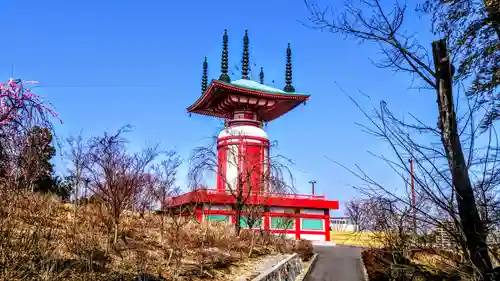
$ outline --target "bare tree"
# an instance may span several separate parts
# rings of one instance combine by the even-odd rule
[[[70,161],[71,165],[69,169],[70,174],[73,181],[74,193],[74,214],[76,218],[76,216],[79,198],[80,196],[79,192],[81,191],[80,187],[84,184],[84,175],[83,173],[88,160],[89,155],[88,146],[88,140],[83,137],[82,132],[81,132],[76,136],[71,136],[65,140],[68,147],[65,154],[67,159]]]
[[[286,215],[280,217],[279,216],[276,224],[274,227],[279,230],[278,238],[280,238],[275,241],[278,251],[283,252],[285,252],[287,247],[287,234],[288,230],[295,228],[295,219],[293,215],[296,211],[288,209],[284,211]]]
[[[453,249],[454,253],[461,253],[462,258],[452,267],[467,266],[473,266],[469,253],[463,224],[460,219],[458,206],[446,157],[444,151],[434,142],[429,143],[418,141],[423,131],[424,124],[419,122],[417,130],[415,123],[409,134],[408,129],[409,125],[394,117],[383,103],[380,110],[376,112],[376,116],[370,119],[371,127],[363,126],[363,129],[376,137],[386,140],[394,150],[395,160],[384,156],[373,155],[388,164],[401,178],[403,188],[394,188],[394,186],[385,186],[376,181],[360,168],[350,171],[367,184],[355,187],[368,198],[375,198],[383,196],[396,201],[399,207],[390,211],[400,218],[406,217],[417,220],[417,242],[413,241],[411,245],[418,248],[426,248],[429,244],[429,237],[435,236],[438,229],[444,231],[451,239],[451,245],[442,253]],[[474,186],[474,191],[478,196],[478,207],[482,214],[480,218],[485,225],[488,234],[493,227],[498,226],[498,222],[491,219],[485,220],[486,217],[494,217],[497,199],[487,196],[485,201],[480,194],[490,194],[498,192],[498,184],[490,179],[498,177],[498,153],[493,151],[492,147],[496,147],[496,137],[488,137],[486,147],[480,146],[473,141],[478,129],[479,123],[471,128],[468,134],[466,129],[462,135],[467,137],[468,141],[467,151],[470,156],[468,162],[468,171],[473,176]],[[409,169],[406,162],[407,158],[413,158],[417,168],[415,179],[416,202],[414,205],[407,186]],[[376,222],[374,218],[381,219],[388,216],[384,213],[367,212],[368,220]],[[373,225],[365,224],[364,229],[378,231]],[[432,132],[432,128],[428,126],[426,132]],[[439,134],[433,136],[439,139]],[[481,211],[487,208],[491,211]],[[375,210],[371,206],[368,210]],[[408,210],[412,210],[409,217]]]
[[[251,257],[254,249],[255,243],[255,229],[260,229],[262,234],[263,222],[263,218],[266,208],[266,201],[268,201],[261,197],[259,202],[255,202],[255,204],[247,204],[242,211],[242,220],[250,232],[251,238],[250,244],[248,252],[248,256]]]
[[[369,230],[372,238],[377,246],[383,246],[377,253],[382,253],[369,259],[368,264],[365,264],[373,274],[381,275],[392,280],[419,280],[418,276],[424,280],[433,280],[437,278],[443,278],[443,280],[455,280],[450,277],[460,269],[461,260],[455,248],[446,248],[446,252],[441,251],[442,248],[436,248],[436,243],[435,233],[428,233],[424,230],[425,220],[419,221],[419,236],[414,236],[413,219],[412,221],[413,210],[407,201],[401,201],[389,194],[385,196],[373,197],[362,200],[353,201],[351,205],[361,205],[354,208],[362,207],[369,207],[364,214],[366,225],[363,225],[364,230]],[[435,256],[439,256],[444,257],[439,262],[445,267],[448,273],[444,274],[441,268],[433,268],[434,272],[428,272],[425,268],[418,264],[411,263],[410,260],[417,254],[423,252]],[[427,265],[431,268],[436,263]],[[371,253],[369,251],[364,254]],[[375,262],[375,266],[371,263]]]
[[[261,201],[256,204],[248,205],[244,207],[243,213],[242,220],[250,230],[254,229],[255,228],[260,228],[263,226],[262,223],[263,213],[264,215],[265,211],[266,200],[262,198]]]
[[[125,144],[125,140],[122,135],[130,128],[125,126],[112,136],[106,133],[102,136],[92,139],[90,145],[89,159],[85,169],[90,181],[89,188],[102,199],[113,224],[114,231],[113,242],[116,243],[118,239],[119,227],[121,217],[124,210],[130,206],[139,190],[144,186],[144,176],[148,168],[157,155],[156,148],[148,148],[138,153],[131,153],[127,151]]]
[[[432,43],[433,60],[428,54],[428,48],[421,45],[416,38],[415,34],[411,34],[403,29],[406,12],[406,6],[396,2],[390,11],[386,11],[379,0],[363,0],[360,8],[349,1],[338,17],[330,15],[330,9],[322,9],[317,5],[306,2],[311,17],[312,27],[368,42],[376,43],[386,59],[374,64],[376,66],[410,74],[422,82],[421,88],[433,89],[437,95],[437,106],[439,114],[437,127],[426,125],[414,116],[415,124],[409,124],[395,118],[383,102],[377,117],[382,123],[375,125],[375,130],[368,130],[378,136],[389,136],[393,150],[400,152],[397,156],[397,163],[387,160],[395,169],[402,168],[408,173],[406,159],[416,157],[421,160],[417,165],[422,165],[422,161],[427,161],[431,168],[427,181],[434,181],[432,191],[427,193],[430,199],[455,219],[463,235],[462,250],[466,252],[477,272],[484,280],[488,280],[487,273],[493,269],[486,242],[486,230],[484,222],[480,218],[470,176],[470,158],[474,153],[469,154],[469,159],[465,159],[464,141],[474,144],[474,138],[478,137],[477,130],[478,124],[474,120],[474,113],[471,105],[463,116],[457,116],[452,93],[452,68],[450,64],[450,57],[444,40]],[[441,147],[431,146],[422,146],[407,138],[409,129],[438,137],[441,143]],[[467,128],[471,128],[468,140],[462,135],[464,127],[460,128],[460,123]],[[445,196],[443,184],[452,189]],[[452,193],[455,202],[448,202]],[[437,154],[443,162],[436,163]],[[429,157],[429,152],[436,153],[433,157]],[[366,179],[366,175],[361,173],[362,178]],[[370,15],[365,10],[369,9]]]
[[[499,98],[496,94],[500,79],[500,1],[496,0],[479,1],[475,0],[424,0],[418,8],[432,17],[432,31],[434,35],[445,36],[451,53],[454,54],[453,62],[457,67],[454,81],[464,81],[467,86],[465,86],[466,94],[479,101],[479,105],[484,111],[485,116],[482,121],[482,127],[486,128],[500,118],[499,103]]]
[[[156,207],[155,197],[151,192],[152,188],[157,185],[158,180],[155,174],[151,172],[145,172],[142,176],[141,182],[140,186],[135,194],[133,199],[131,203],[131,208],[133,212],[139,212],[140,216],[143,217],[145,212],[152,210]]]
[[[52,177],[53,167],[48,160],[52,158],[55,153],[55,149],[50,145],[51,139],[50,132],[39,127],[32,127],[24,136],[23,141],[17,144],[20,148],[20,158],[18,163],[20,168],[24,171],[24,175],[21,179],[21,183],[32,192],[34,192],[37,184],[41,179],[46,179]]]
[[[346,203],[345,207],[346,211],[346,215],[352,220],[352,222],[356,227],[356,231],[368,230],[369,226],[370,220],[368,212],[370,211],[371,203],[367,200],[363,200],[360,199],[356,200],[351,200]]]
[[[209,174],[214,175],[220,180],[225,188],[225,192],[231,194],[235,202],[232,207],[235,212],[235,231],[239,235],[241,228],[240,220],[246,206],[252,204],[260,204],[256,202],[257,198],[274,192],[287,193],[294,193],[293,176],[289,168],[292,163],[289,159],[281,155],[272,156],[263,161],[260,157],[255,157],[255,155],[243,150],[241,146],[233,145],[228,146],[227,159],[227,165],[235,171],[234,178],[226,178],[218,168],[218,161],[217,152],[214,145],[201,146],[194,149],[190,158],[190,167],[188,176],[192,185],[198,185],[201,180]],[[239,133],[232,133],[236,137],[245,137]],[[239,164],[242,161],[246,162],[243,169]]]
[[[171,206],[161,211],[165,212],[167,217],[170,218],[167,222],[167,226],[165,229],[165,237],[167,244],[170,247],[168,257],[168,264],[174,259],[176,269],[181,270],[182,260],[185,255],[185,250],[190,239],[187,237],[192,234],[187,232],[186,227],[192,221],[198,206],[198,198],[194,197],[194,204],[191,202],[187,204],[182,204],[175,206]],[[205,233],[202,238],[200,250],[202,256],[200,260],[200,270],[203,274],[204,258],[204,244],[206,237]],[[175,274],[180,273],[176,270]],[[168,207],[166,203],[165,207]]]
[[[161,221],[161,239],[163,242],[164,224],[164,213],[167,209],[167,199],[179,193],[179,188],[176,184],[177,175],[179,167],[182,163],[181,159],[177,152],[173,151],[166,151],[166,159],[159,164],[153,166],[153,170],[155,178],[154,184],[150,185],[150,191],[155,201],[155,203],[159,204],[160,210],[162,214]]]

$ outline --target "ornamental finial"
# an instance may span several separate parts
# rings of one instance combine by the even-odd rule
[[[249,79],[249,43],[248,30],[245,30],[245,34],[243,38],[243,47],[242,66],[242,79]]]
[[[291,58],[292,54],[290,44],[289,42],[288,45],[286,52],[286,65],[285,80],[286,84],[284,88],[284,91],[287,92],[295,92],[295,90],[293,86],[292,85],[292,65]]]
[[[228,74],[228,40],[227,29],[224,30],[223,41],[222,55],[221,62],[221,74],[219,78],[221,81],[229,83],[231,80]]]
[[[263,68],[262,66],[259,74],[260,82],[262,84],[264,84],[264,73]]]
[[[202,94],[206,91],[208,83],[208,68],[207,57],[204,58],[203,67],[203,72],[201,86]]]

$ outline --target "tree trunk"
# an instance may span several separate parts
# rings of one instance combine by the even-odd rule
[[[448,163],[451,173],[453,186],[457,196],[456,197],[461,224],[466,238],[467,246],[472,262],[482,274],[491,270],[492,266],[488,253],[486,241],[486,233],[484,225],[480,219],[476,204],[472,186],[469,176],[459,136],[457,130],[457,124],[452,92],[452,77],[450,61],[445,40],[441,40],[432,42],[432,48],[436,72],[437,98],[439,113],[438,125],[441,132],[441,140],[447,156]]]
[[[205,241],[207,240],[207,236],[209,227],[207,226],[205,226],[204,229],[202,241],[201,246],[201,252],[202,258],[200,262],[200,273],[203,274],[204,265],[205,259],[205,251],[204,253]]]
[[[118,224],[116,221],[114,224],[114,238],[113,240],[115,245],[117,243],[118,237]]]
[[[162,245],[163,247],[164,235],[164,214],[162,211],[160,214],[161,218],[160,231],[160,245]]]
[[[165,210],[165,196],[162,196],[161,199],[162,200],[160,204],[161,207],[160,212],[161,219],[160,232],[160,241],[161,245],[163,245],[164,235],[164,228]]]
[[[494,27],[496,33],[499,39],[500,39],[500,2],[496,0],[485,0],[483,1],[484,7],[488,15],[488,20]]]
[[[74,216],[76,219],[77,211],[77,204],[78,196],[77,198],[78,191],[78,187],[76,184],[75,188],[75,192],[74,205]]]
[[[78,190],[80,180],[79,179],[79,171],[78,173],[75,186],[74,187],[74,217],[76,218],[77,213],[78,201],[78,196],[79,188]]]
[[[241,222],[241,215],[242,207],[244,207],[240,204],[237,204],[235,210],[235,232],[238,237],[240,235],[241,227],[240,220]]]
[[[248,257],[249,258],[251,258],[251,254],[252,255],[255,244],[255,232],[251,229],[250,229],[252,237],[251,235],[251,243],[249,248]]]

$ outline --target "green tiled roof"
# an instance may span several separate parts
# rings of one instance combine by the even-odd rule
[[[291,95],[301,95],[303,94],[296,93],[286,92],[282,90],[268,86],[258,83],[258,82],[246,79],[241,79],[233,81],[232,80],[229,84],[238,87],[253,90],[260,91],[268,93],[276,94]]]

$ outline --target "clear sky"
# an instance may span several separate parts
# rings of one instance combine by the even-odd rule
[[[0,77],[5,81],[13,73],[16,78],[40,81],[42,86],[36,91],[53,104],[64,122],[55,129],[60,139],[83,130],[86,134],[99,134],[106,130],[114,131],[126,123],[136,127],[128,136],[134,148],[157,141],[165,148],[176,148],[185,159],[193,147],[206,143],[206,138],[216,134],[220,121],[204,116],[188,116],[185,109],[200,96],[201,67],[204,56],[208,57],[210,78],[217,78],[220,73],[221,40],[224,28],[228,29],[230,45],[230,68],[240,64],[244,30],[249,29],[251,66],[255,64],[252,74],[256,81],[260,67],[264,67],[267,84],[280,88],[284,87],[285,51],[288,41],[293,46],[293,82],[297,91],[312,94],[310,101],[267,126],[269,137],[280,142],[276,152],[293,159],[297,188],[304,193],[310,191],[309,180],[316,179],[318,191],[343,203],[357,194],[348,185],[357,183],[356,179],[342,168],[327,160],[327,156],[349,167],[359,164],[371,175],[387,184],[402,185],[401,180],[380,161],[369,155],[368,150],[378,153],[387,153],[386,144],[362,132],[355,122],[367,122],[360,112],[338,88],[336,82],[358,99],[366,109],[376,106],[382,98],[399,114],[410,112],[418,115],[430,111],[435,112],[435,93],[410,90],[411,77],[376,68],[369,61],[377,52],[376,46],[362,45],[338,35],[307,29],[298,20],[308,20],[303,0],[205,1],[128,0],[124,1],[3,0],[0,24],[3,28],[3,39],[0,48]],[[427,23],[413,15],[407,28],[427,36]],[[358,89],[372,96],[371,101],[358,94]],[[181,179],[185,178],[186,165],[181,172]],[[242,75],[235,71],[233,81]]]

